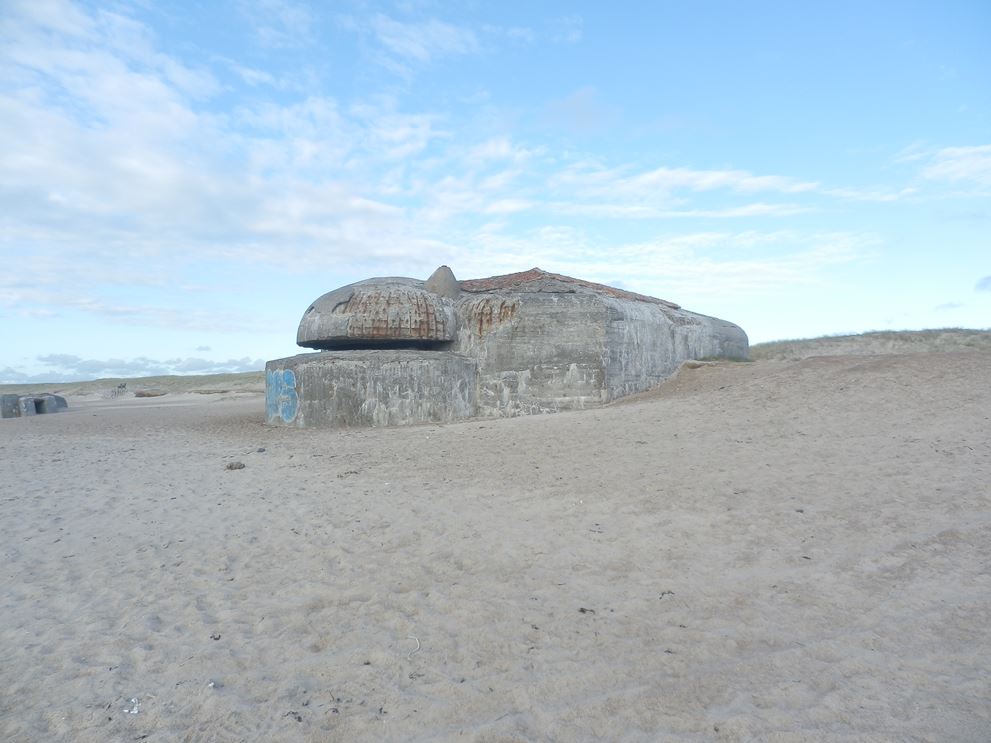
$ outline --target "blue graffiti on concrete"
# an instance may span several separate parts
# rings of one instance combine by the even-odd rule
[[[295,375],[291,369],[283,370],[266,370],[266,412],[268,421],[273,422],[279,417],[284,423],[290,423],[295,420],[298,410],[298,399]]]

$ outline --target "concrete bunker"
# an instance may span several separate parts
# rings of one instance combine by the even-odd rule
[[[708,357],[747,357],[749,343],[743,330],[732,323],[688,311],[671,302],[541,270],[458,282],[450,268],[442,266],[426,281],[401,277],[370,278],[323,294],[305,310],[297,332],[297,344],[316,351],[270,362],[266,366],[266,420],[275,425],[340,427],[394,425],[543,413],[597,406],[651,388],[670,376],[683,360]]]
[[[4,418],[25,417],[58,412],[68,408],[67,402],[64,397],[52,394],[30,395],[4,394],[0,396],[0,417]]]

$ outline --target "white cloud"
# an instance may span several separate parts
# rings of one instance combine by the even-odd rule
[[[434,138],[445,136],[443,132],[436,130],[435,125],[437,117],[425,114],[403,114],[378,107],[368,108],[355,109],[364,125],[368,152],[377,154],[386,159],[402,159],[422,153]]]
[[[571,44],[580,42],[583,38],[584,26],[584,22],[582,17],[577,15],[568,15],[553,20],[551,26],[550,37],[552,41],[559,43],[567,43]]]
[[[101,10],[98,15],[101,42],[135,65],[158,71],[167,83],[181,93],[195,99],[207,98],[218,92],[220,88],[210,71],[192,68],[157,50],[155,36],[147,26],[124,15]]]
[[[102,378],[122,378],[192,374],[227,374],[263,370],[265,361],[248,357],[214,361],[196,357],[161,359],[142,357],[127,359],[114,358],[104,359],[86,359],[72,354],[48,354],[36,358],[36,362],[45,370],[36,374],[26,374],[10,368],[0,369],[0,384],[6,384],[81,381]]]
[[[525,211],[533,208],[534,204],[529,201],[521,199],[506,198],[496,200],[489,203],[482,209],[483,213],[488,214],[510,214]]]
[[[823,193],[838,198],[851,201],[882,203],[889,203],[894,202],[917,193],[918,189],[911,187],[905,187],[898,190],[848,188],[833,188],[823,189]]]
[[[310,96],[303,100],[286,105],[263,102],[251,107],[242,107],[236,111],[233,123],[241,129],[235,133],[236,142],[249,158],[249,169],[259,174],[306,172],[313,169],[323,172],[342,165],[353,149],[355,140],[351,124],[339,110],[336,101],[324,97]]]
[[[792,194],[815,191],[819,187],[817,183],[776,175],[757,175],[741,170],[707,170],[703,169],[660,167],[651,170],[631,173],[632,168],[606,169],[596,164],[580,163],[554,176],[551,181],[556,185],[572,187],[589,194],[635,196],[646,197],[652,194],[666,194],[680,190],[699,192],[718,190],[722,189],[745,193],[764,191]]]
[[[492,161],[509,160],[520,162],[525,160],[532,156],[534,151],[515,145],[508,136],[504,135],[490,138],[471,148],[468,152],[466,158],[471,163],[483,163]]]
[[[470,235],[471,250],[463,249],[455,257],[459,277],[516,271],[535,265],[547,270],[610,284],[619,275],[632,290],[678,302],[682,295],[725,297],[745,295],[762,295],[799,286],[814,286],[821,283],[824,270],[862,259],[877,241],[873,235],[860,233],[801,233],[787,230],[772,232],[705,232],[667,236],[639,242],[601,244],[571,226],[545,227],[523,235],[504,233],[496,226]]]
[[[9,18],[17,19],[40,29],[75,37],[86,37],[92,32],[94,25],[93,19],[74,4],[65,0],[10,0],[6,4],[5,12]],[[0,28],[5,32],[9,32],[10,26],[5,22]]]
[[[406,62],[426,63],[441,57],[474,53],[480,51],[480,45],[473,31],[434,19],[418,23],[404,23],[393,19],[383,14],[377,14],[370,21],[371,28],[378,42],[393,56]]]
[[[813,208],[788,203],[774,204],[759,202],[729,208],[704,210],[687,210],[680,212],[674,212],[669,216],[698,217],[717,218],[762,217],[772,216],[777,217],[783,217],[812,212]]]
[[[227,58],[220,58],[242,81],[251,86],[272,85],[278,85],[276,78],[271,74],[264,71],[246,66]]]
[[[178,97],[200,99],[208,97],[219,91],[219,85],[209,70],[193,68],[155,50],[155,38],[145,26],[125,16],[104,11],[80,21],[78,29],[65,30],[63,25],[38,24],[35,15],[14,13],[4,17],[1,29],[5,36],[5,43],[0,49],[0,58],[22,83],[53,81],[76,102],[86,104],[92,113],[98,108],[104,115],[120,117],[173,108]],[[69,17],[78,17],[79,9],[69,6],[64,9]]]
[[[255,35],[262,45],[274,48],[305,46],[312,42],[313,35],[317,20],[311,6],[306,3],[295,0],[240,0],[239,6],[242,13],[254,27]]]
[[[221,311],[183,306],[175,299],[175,306],[157,306],[151,302],[131,303],[112,300],[104,297],[107,287],[97,285],[91,288],[74,288],[71,281],[62,283],[54,281],[42,288],[31,286],[26,287],[0,283],[0,307],[27,313],[51,313],[55,316],[70,312],[93,316],[104,323],[170,329],[195,330],[218,333],[250,332],[270,329],[265,323],[253,318],[247,318],[232,311]]]
[[[734,170],[699,170],[687,168],[674,168],[662,167],[619,181],[611,186],[638,192],[647,189],[659,189],[665,191],[684,189],[692,191],[707,191],[719,189],[726,189],[747,193],[762,191],[771,191],[791,194],[812,191],[818,186],[814,183],[804,182],[784,176],[757,176],[746,171]]]
[[[613,204],[569,202],[554,202],[546,205],[550,212],[566,216],[626,219],[651,219],[655,220],[697,218],[717,219],[759,217],[783,217],[810,212],[811,208],[793,204],[771,204],[760,202],[731,207],[712,209],[667,209],[641,204]]]
[[[991,186],[991,144],[967,147],[949,147],[938,150],[933,154],[929,165],[923,169],[922,174],[926,179],[959,183],[972,183],[981,186]]]
[[[905,147],[894,155],[894,161],[898,163],[914,162],[925,159],[929,156],[930,150],[924,142],[920,141],[916,141]]]

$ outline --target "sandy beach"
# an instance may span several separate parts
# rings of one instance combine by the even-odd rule
[[[0,739],[7,741],[988,741],[991,728],[991,353],[977,351],[710,364],[685,370],[657,390],[599,410],[435,426],[345,431],[272,429],[263,425],[264,398],[255,388],[138,398],[70,397],[67,413],[0,421]]]

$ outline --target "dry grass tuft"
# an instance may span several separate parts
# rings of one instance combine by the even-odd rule
[[[827,336],[818,338],[777,341],[752,345],[750,349],[751,360],[797,360],[817,356],[898,354],[973,351],[991,352],[991,330],[945,328],[913,331],[875,331],[854,335]]]

